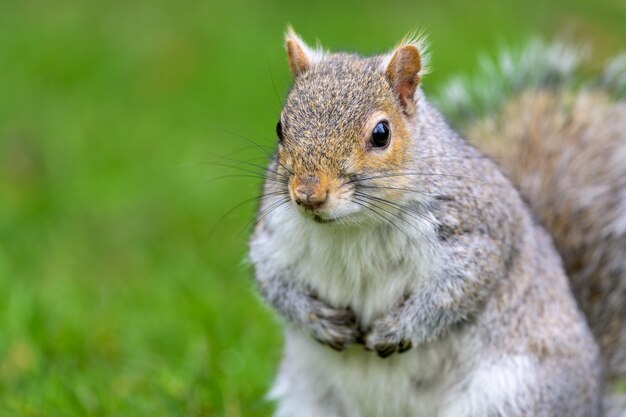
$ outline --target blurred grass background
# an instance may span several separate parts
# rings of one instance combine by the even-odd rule
[[[278,363],[281,348],[280,325],[256,297],[249,270],[243,263],[250,220],[254,213],[254,201],[218,219],[239,203],[258,194],[260,185],[255,178],[237,177],[217,178],[235,172],[214,163],[217,154],[265,162],[262,156],[229,130],[272,148],[274,127],[290,81],[281,35],[289,21],[312,44],[318,37],[325,47],[373,53],[389,49],[408,31],[423,28],[431,35],[434,72],[423,81],[427,91],[433,91],[451,74],[474,71],[477,53],[494,51],[502,41],[515,46],[536,33],[549,38],[563,33],[578,41],[590,41],[600,57],[626,49],[626,2],[566,0],[412,2],[336,1],[295,2],[126,0],[97,1],[7,0],[0,1],[0,342],[0,416],[268,416],[273,407],[263,400]]]

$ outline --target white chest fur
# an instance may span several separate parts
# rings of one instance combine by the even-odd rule
[[[316,290],[320,297],[336,307],[350,307],[357,315],[362,326],[367,327],[373,319],[389,311],[403,300],[403,296],[416,288],[422,280],[427,279],[435,263],[437,249],[435,235],[434,224],[405,225],[402,231],[390,226],[381,228],[365,227],[351,229],[311,223],[294,212],[295,216],[282,215],[279,223],[269,225],[274,231],[264,244],[263,255],[270,257],[278,270],[288,270],[291,278],[304,283]]]
[[[452,374],[456,374],[460,369],[453,369],[455,346],[452,340],[383,359],[359,346],[354,346],[345,352],[337,352],[311,341],[310,336],[290,328],[287,332],[286,356],[288,369],[280,374],[271,395],[282,400],[286,416],[308,416],[304,410],[315,410],[311,415],[358,417],[419,417],[434,416],[444,402],[449,388]],[[303,405],[303,399],[309,398],[311,392],[328,393],[329,399],[338,411],[321,414],[324,410],[320,404]],[[306,378],[297,377],[306,374]],[[292,403],[292,397],[298,400]]]
[[[362,328],[366,328],[378,317],[390,311],[400,303],[405,295],[415,290],[435,266],[436,249],[434,224],[408,226],[401,231],[393,227],[378,229],[337,229],[332,226],[312,224],[301,218],[282,215],[279,223],[268,225],[273,231],[266,241],[255,249],[272,258],[277,270],[288,270],[291,278],[305,283],[316,291],[322,299],[337,307],[350,307],[356,314]],[[345,416],[415,416],[416,408],[422,409],[424,416],[431,415],[441,401],[445,382],[440,376],[446,366],[452,363],[453,345],[448,342],[398,355],[385,360],[357,345],[344,352],[336,352],[315,342],[306,332],[299,329],[287,328],[286,364],[292,369],[280,376],[272,393],[277,397],[289,396],[286,391],[297,390],[314,391],[313,384],[330,388],[340,397]],[[290,405],[288,400],[283,406],[298,411],[295,415],[304,416],[302,403]],[[299,378],[295,383],[293,374],[307,374],[306,382]]]

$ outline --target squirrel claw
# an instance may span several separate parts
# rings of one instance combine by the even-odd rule
[[[402,341],[401,341],[398,347],[398,353],[403,353],[411,349],[412,347],[412,342],[409,340],[404,340]]]
[[[376,348],[376,351],[379,357],[384,358],[388,357],[396,351],[396,346],[392,345],[387,345],[389,346],[383,346]]]
[[[309,314],[309,321],[308,325],[313,337],[319,342],[332,348],[337,351],[342,351],[350,344],[355,343],[359,335],[356,318],[351,310],[347,309],[335,309],[315,300],[312,311]]]
[[[396,317],[391,316],[379,320],[375,322],[370,330],[365,336],[365,349],[375,351],[381,358],[385,358],[395,353],[403,353],[412,348],[413,344],[412,340],[406,336]]]
[[[337,351],[342,351],[345,349],[345,345],[344,344],[330,341],[326,343],[328,346]]]
[[[383,343],[375,345],[373,349],[366,345],[365,349],[369,351],[375,350],[380,358],[385,358],[396,352],[400,354],[410,350],[412,346],[412,342],[409,340],[403,340],[398,343],[394,343],[388,344]]]

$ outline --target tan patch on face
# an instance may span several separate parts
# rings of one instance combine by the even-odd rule
[[[356,159],[359,171],[364,172],[374,172],[373,176],[381,176],[375,181],[394,188],[407,188],[410,183],[410,177],[397,175],[407,169],[405,165],[410,141],[410,133],[407,128],[402,114],[396,106],[388,105],[387,107],[370,115],[366,120],[361,131],[364,145],[360,150]],[[391,138],[389,145],[383,149],[372,148],[370,144],[372,132],[377,123],[386,120],[389,124]],[[385,193],[388,197],[399,195],[401,190],[391,190],[387,189]]]
[[[331,178],[328,174],[321,171],[303,174],[300,175],[296,174],[291,180],[289,184],[290,193],[294,196],[297,194],[297,190],[304,187],[309,189],[314,195],[320,195],[325,193],[329,190],[329,186],[331,182]]]
[[[298,199],[302,200],[304,198],[303,194],[310,194],[313,200],[323,201],[319,207],[314,207],[316,212],[321,211],[326,212],[331,211],[337,207],[341,198],[342,193],[341,189],[342,181],[338,175],[319,170],[311,175],[295,175],[289,183],[289,193],[292,200],[298,204]],[[303,204],[304,208],[308,204]]]

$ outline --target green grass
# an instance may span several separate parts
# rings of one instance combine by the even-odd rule
[[[489,2],[485,1],[411,2],[386,3],[321,1],[300,3],[239,1],[229,2],[142,0],[83,1],[5,0],[0,5],[0,295],[0,416],[267,416],[273,407],[263,400],[279,361],[281,346],[280,325],[257,298],[249,269],[244,263],[247,235],[255,204],[244,205],[218,222],[229,209],[260,192],[255,178],[214,178],[235,172],[213,163],[218,155],[231,155],[236,159],[264,158],[227,130],[232,130],[272,148],[274,126],[290,81],[282,44],[282,32],[289,21],[312,43],[318,37],[326,47],[372,53],[386,50],[410,30],[423,27],[431,34],[434,71],[423,83],[430,92],[452,74],[473,70],[478,52],[494,50],[502,40],[516,45],[532,34],[572,33],[575,40],[591,40],[602,57],[626,47],[626,6],[619,0],[604,3],[558,0],[545,7],[543,0]]]

